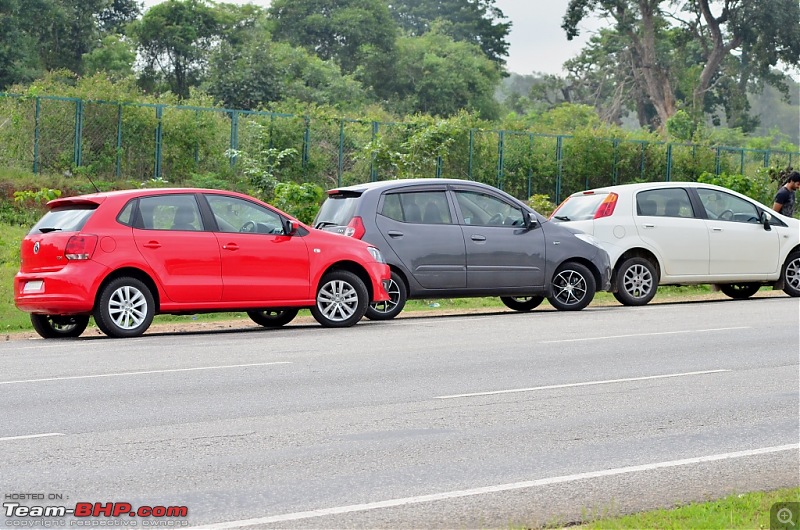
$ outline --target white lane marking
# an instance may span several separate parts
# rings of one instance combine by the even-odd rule
[[[501,394],[516,393],[555,389],[619,383],[650,380],[700,375],[728,372],[732,370],[724,369],[712,370],[670,374],[618,379],[551,385],[536,387],[503,390],[440,396],[435,397],[434,399],[449,399],[493,395]]]
[[[327,516],[423,503],[537,487],[563,483],[681,466],[755,456],[798,449],[800,444],[785,445],[669,461],[554,477],[535,480],[447,492],[368,503],[292,513],[267,517],[225,522],[201,526],[206,530],[220,530],[264,524],[277,523]]]
[[[661,332],[644,333],[596,337],[592,337],[569,339],[554,340],[546,341],[539,341],[543,344],[565,343],[598,340],[607,340],[625,338],[653,336],[678,334],[701,333],[749,329],[751,328],[747,326],[743,326],[741,327],[715,328],[695,330],[684,330]]]
[[[38,438],[58,436],[65,436],[65,433],[44,433],[46,434],[24,435],[20,436],[4,437],[0,437],[0,441],[6,441],[26,439]]]
[[[292,364],[292,362],[269,362],[267,363],[260,363],[233,365],[228,365],[188,368],[130,372],[75,376],[70,376],[11,381],[1,381],[0,385],[4,385],[41,382],[70,380],[113,377],[143,375],[164,373],[185,372],[207,370],[215,370],[237,368],[265,366],[287,364]]]

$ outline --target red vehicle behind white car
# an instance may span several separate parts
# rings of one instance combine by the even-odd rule
[[[363,242],[310,228],[288,215],[250,196],[228,191],[184,188],[118,191],[57,199],[48,203],[49,210],[22,241],[21,266],[14,283],[15,305],[30,314],[35,330],[45,338],[80,336],[92,315],[101,331],[112,337],[140,336],[149,326],[155,314],[188,314],[224,311],[246,311],[253,321],[268,328],[288,324],[301,308],[310,308],[316,320],[326,327],[349,327],[362,318],[370,302],[388,301],[386,290],[391,273],[378,249]]]

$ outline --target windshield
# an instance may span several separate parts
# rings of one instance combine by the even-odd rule
[[[598,208],[607,195],[606,193],[597,194],[588,194],[574,195],[568,198],[553,214],[551,218],[557,221],[570,221],[589,220],[593,219]]]
[[[359,197],[337,195],[333,195],[328,197],[322,205],[313,224],[315,228],[322,228],[326,226],[347,226],[353,217]]]
[[[33,227],[30,231],[30,234],[51,232],[55,231],[66,232],[76,232],[81,230],[91,215],[96,210],[97,205],[81,205],[79,206],[68,206],[54,209],[47,212]]]

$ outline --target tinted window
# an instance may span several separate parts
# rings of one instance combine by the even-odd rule
[[[519,226],[523,224],[523,217],[521,209],[491,195],[476,192],[464,191],[456,191],[456,196],[465,224],[491,226]]]
[[[78,206],[68,206],[59,208],[55,208],[47,212],[33,227],[30,232],[32,234],[56,231],[67,232],[73,232],[80,231],[96,209],[96,205],[82,205]]]
[[[117,217],[117,221],[127,226],[133,226],[134,222],[133,214],[135,209],[136,200],[131,200],[133,201],[128,202]]]
[[[314,226],[318,228],[325,226],[346,226],[353,218],[359,198],[359,196],[352,196],[334,195],[328,197],[322,205],[315,219]]]
[[[204,229],[195,197],[190,194],[174,194],[170,195],[160,195],[148,197],[144,197],[139,200],[139,212],[141,219],[140,226],[146,229],[165,230],[200,231]]]
[[[568,198],[558,209],[554,214],[553,218],[557,220],[566,221],[572,221],[589,220],[593,219],[598,208],[608,194],[602,193],[598,194],[592,193],[584,195],[575,195]]]
[[[637,211],[637,215],[644,216],[683,217],[690,218],[695,216],[687,191],[682,188],[665,188],[667,189],[649,190],[638,193],[636,197]]]
[[[755,205],[748,201],[727,193],[709,189],[699,188],[697,189],[701,201],[707,213],[709,219],[716,220],[750,223],[759,223],[760,214]]]
[[[452,224],[452,219],[445,191],[437,192],[412,192],[387,194],[384,198],[380,214],[401,222],[431,224]]]
[[[281,216],[275,212],[262,206],[240,198],[220,195],[207,195],[206,197],[221,232],[232,232],[274,234],[283,234],[284,230]]]

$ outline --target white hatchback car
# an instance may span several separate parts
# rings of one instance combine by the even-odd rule
[[[800,220],[783,216],[764,205],[732,190],[708,184],[688,182],[662,182],[611,186],[572,194],[551,214],[551,220],[563,223],[593,235],[600,240],[610,257],[613,270],[612,289],[617,300],[626,305],[645,305],[653,298],[659,285],[715,284],[728,296],[739,299],[749,298],[766,284],[795,297],[800,296]]]

